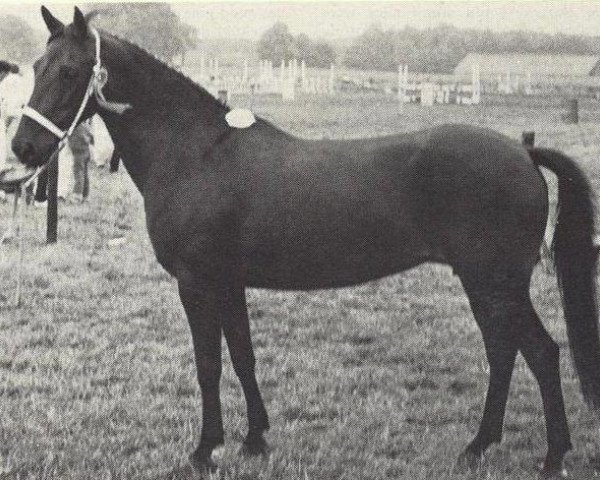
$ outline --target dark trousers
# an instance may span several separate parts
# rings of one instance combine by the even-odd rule
[[[85,149],[81,149],[73,150],[73,168],[74,180],[73,193],[76,194],[81,195],[84,199],[88,197],[89,193],[89,175],[88,170],[90,159],[90,155],[89,148]]]

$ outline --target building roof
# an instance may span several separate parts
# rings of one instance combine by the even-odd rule
[[[594,75],[600,75],[600,56],[584,55],[514,54],[488,54],[470,53],[464,57],[454,70],[455,75],[470,75],[474,65],[479,65],[481,77],[495,76],[508,73],[516,75],[523,75],[530,74],[535,77],[580,77]]]

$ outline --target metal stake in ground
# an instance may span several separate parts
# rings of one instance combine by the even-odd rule
[[[18,235],[18,254],[17,277],[17,281],[15,295],[15,307],[20,307],[21,303],[22,276],[23,262],[23,219],[26,206],[25,200],[26,190],[22,184],[15,193],[16,197],[20,196],[22,201],[22,205],[18,215],[18,223],[17,227]]]
[[[47,229],[46,240],[47,244],[52,244],[57,242],[58,211],[57,200],[58,174],[58,161],[53,161],[48,165],[47,206]]]

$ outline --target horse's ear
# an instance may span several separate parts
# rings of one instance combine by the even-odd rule
[[[41,12],[42,16],[47,27],[51,34],[56,34],[60,32],[64,28],[64,24],[59,20],[55,18],[45,6],[41,6]]]
[[[87,24],[102,12],[98,11],[100,10],[92,10],[84,15],[84,18]]]
[[[80,9],[77,7],[75,7],[74,12],[74,18],[73,23],[75,31],[76,36],[82,39],[87,38],[88,32],[88,28],[87,21]]]

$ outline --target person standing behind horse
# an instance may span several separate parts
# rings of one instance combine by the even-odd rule
[[[21,106],[26,103],[32,89],[32,79],[26,78],[22,75],[18,66],[4,60],[0,60],[0,130],[1,128],[0,139],[0,170],[8,168],[16,162],[16,158],[13,153],[10,144],[19,123]]]
[[[68,199],[75,203],[81,203],[89,195],[89,182],[87,173],[89,169],[89,163],[95,163],[100,167],[104,166],[114,149],[112,141],[100,117],[94,116],[93,118],[76,128],[72,135],[71,139],[59,155],[59,166],[57,198],[64,200]],[[35,198],[37,206],[43,207],[46,201],[47,177],[47,170],[40,175]],[[79,178],[79,183],[75,180]]]
[[[89,195],[89,165],[91,157],[91,150],[90,145],[94,144],[94,137],[92,131],[91,119],[81,123],[77,126],[68,140],[68,144],[73,154],[73,171],[74,179],[73,192],[71,197],[73,201],[81,203],[85,201]]]

